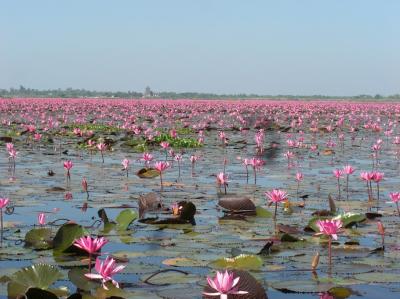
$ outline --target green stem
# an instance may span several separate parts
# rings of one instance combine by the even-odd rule
[[[332,248],[331,250],[332,244],[332,238],[333,237],[329,236],[328,243],[328,247],[329,263],[330,268],[332,264]]]
[[[2,247],[3,243],[3,209],[0,209],[0,214],[1,230],[0,243],[0,247]]]

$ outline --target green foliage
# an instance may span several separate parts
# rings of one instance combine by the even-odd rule
[[[176,148],[193,148],[200,147],[203,145],[194,138],[186,137],[181,137],[173,138],[168,134],[163,133],[157,136],[151,141],[147,141],[148,144],[155,144],[159,145],[160,143],[165,141],[169,143],[171,147]]]
[[[24,268],[17,272],[12,276],[12,280],[16,281],[27,286],[36,287],[43,289],[46,289],[52,285],[56,281],[62,277],[61,272],[54,266],[46,264],[38,264],[28,267]]]
[[[80,238],[86,234],[86,230],[80,225],[72,223],[69,223],[62,225],[57,232],[56,235],[53,240],[54,250],[55,252],[60,253],[67,251],[72,245],[76,239]]]
[[[39,250],[43,250],[48,249],[52,247],[52,241],[51,236],[52,234],[51,229],[47,228],[34,228],[26,233],[25,238],[25,242],[27,246],[31,246],[35,249]]]
[[[72,129],[78,128],[82,130],[83,131],[92,131],[100,133],[114,133],[122,131],[123,130],[117,127],[104,124],[98,124],[86,123],[84,124],[70,124],[65,127],[68,129],[74,130]]]
[[[213,267],[222,269],[227,268],[242,269],[251,270],[255,270],[260,269],[263,263],[262,260],[259,256],[255,255],[250,255],[242,254],[233,258],[222,258],[215,261],[211,264]]]

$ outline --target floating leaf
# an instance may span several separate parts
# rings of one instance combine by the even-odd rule
[[[28,287],[34,287],[42,289],[47,289],[56,281],[62,277],[61,272],[54,266],[47,264],[37,264],[29,267],[24,268],[17,272],[12,275],[11,280],[21,285]]]
[[[341,219],[343,223],[343,227],[349,227],[357,223],[358,223],[362,222],[366,220],[366,218],[365,214],[346,213],[345,214],[341,214],[333,218],[334,219]]]
[[[175,258],[167,259],[162,262],[163,264],[168,266],[183,267],[191,267],[202,266],[206,266],[206,263],[202,261],[199,261],[192,259],[182,257],[179,257]]]
[[[334,298],[339,299],[344,299],[350,297],[353,293],[349,288],[341,287],[334,287],[330,289],[328,291],[330,295],[334,296]]]
[[[281,241],[284,242],[295,242],[300,241],[300,239],[289,234],[286,233],[281,236]]]
[[[259,206],[257,206],[256,209],[256,216],[262,218],[271,218],[273,214],[271,214],[273,213],[264,208]]]
[[[53,240],[54,250],[57,252],[64,252],[68,250],[72,245],[75,240],[85,235],[85,231],[83,227],[80,225],[72,223],[69,223],[62,225],[57,232],[56,235]]]
[[[256,208],[253,202],[250,198],[244,197],[230,197],[232,196],[226,197],[225,196],[219,200],[218,205],[230,211],[235,212],[240,212],[244,211],[247,212],[252,211],[256,211]]]
[[[139,178],[154,178],[158,176],[159,176],[159,172],[156,169],[152,168],[142,168],[136,173]]]
[[[116,229],[119,230],[126,230],[131,223],[138,217],[137,213],[131,209],[126,209],[122,211],[121,211],[117,217],[116,218],[117,226],[116,224]]]
[[[149,277],[144,277],[143,280],[147,280],[150,284],[158,285],[179,284],[192,283],[197,282],[199,278],[195,275],[182,272],[172,271],[166,271],[158,274],[149,279],[147,278]]]
[[[356,279],[372,283],[396,283],[400,282],[400,274],[394,273],[373,272],[368,272],[370,273],[364,273],[358,274],[354,276]]]
[[[233,258],[222,258],[212,262],[212,266],[216,268],[228,268],[241,269],[254,270],[259,269],[262,265],[263,264],[262,259],[258,256],[254,255],[250,255],[242,254],[238,256]]]
[[[43,250],[48,249],[52,247],[52,240],[51,236],[52,234],[51,229],[47,228],[34,228],[26,233],[25,238],[25,244],[39,250]]]
[[[284,281],[273,282],[270,284],[272,288],[276,289],[285,293],[315,293],[326,292],[330,289],[335,286],[331,283],[318,283],[314,281],[310,280],[303,281],[301,280],[296,280],[292,281],[282,280]]]
[[[80,289],[84,290],[85,291],[89,291],[99,287],[100,283],[97,283],[93,280],[88,279],[84,274],[88,273],[87,269],[84,269],[75,267],[68,272],[68,277],[71,282]]]

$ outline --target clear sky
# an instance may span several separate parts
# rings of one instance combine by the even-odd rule
[[[102,90],[143,91],[147,84],[155,91],[188,91],[225,93],[358,95],[363,93],[388,95],[400,92],[400,0],[394,0],[153,0],[52,0],[0,0],[0,88],[24,86],[34,88],[64,88],[69,87]]]

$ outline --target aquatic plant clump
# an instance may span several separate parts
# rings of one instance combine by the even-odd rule
[[[1,168],[0,214],[1,218],[0,285],[7,298],[208,298],[285,298],[289,292],[293,298],[339,298],[364,297],[373,287],[388,299],[395,298],[400,287],[398,230],[400,193],[398,185],[400,162],[400,104],[316,101],[223,100],[33,99],[0,99],[0,145],[3,149]]]

